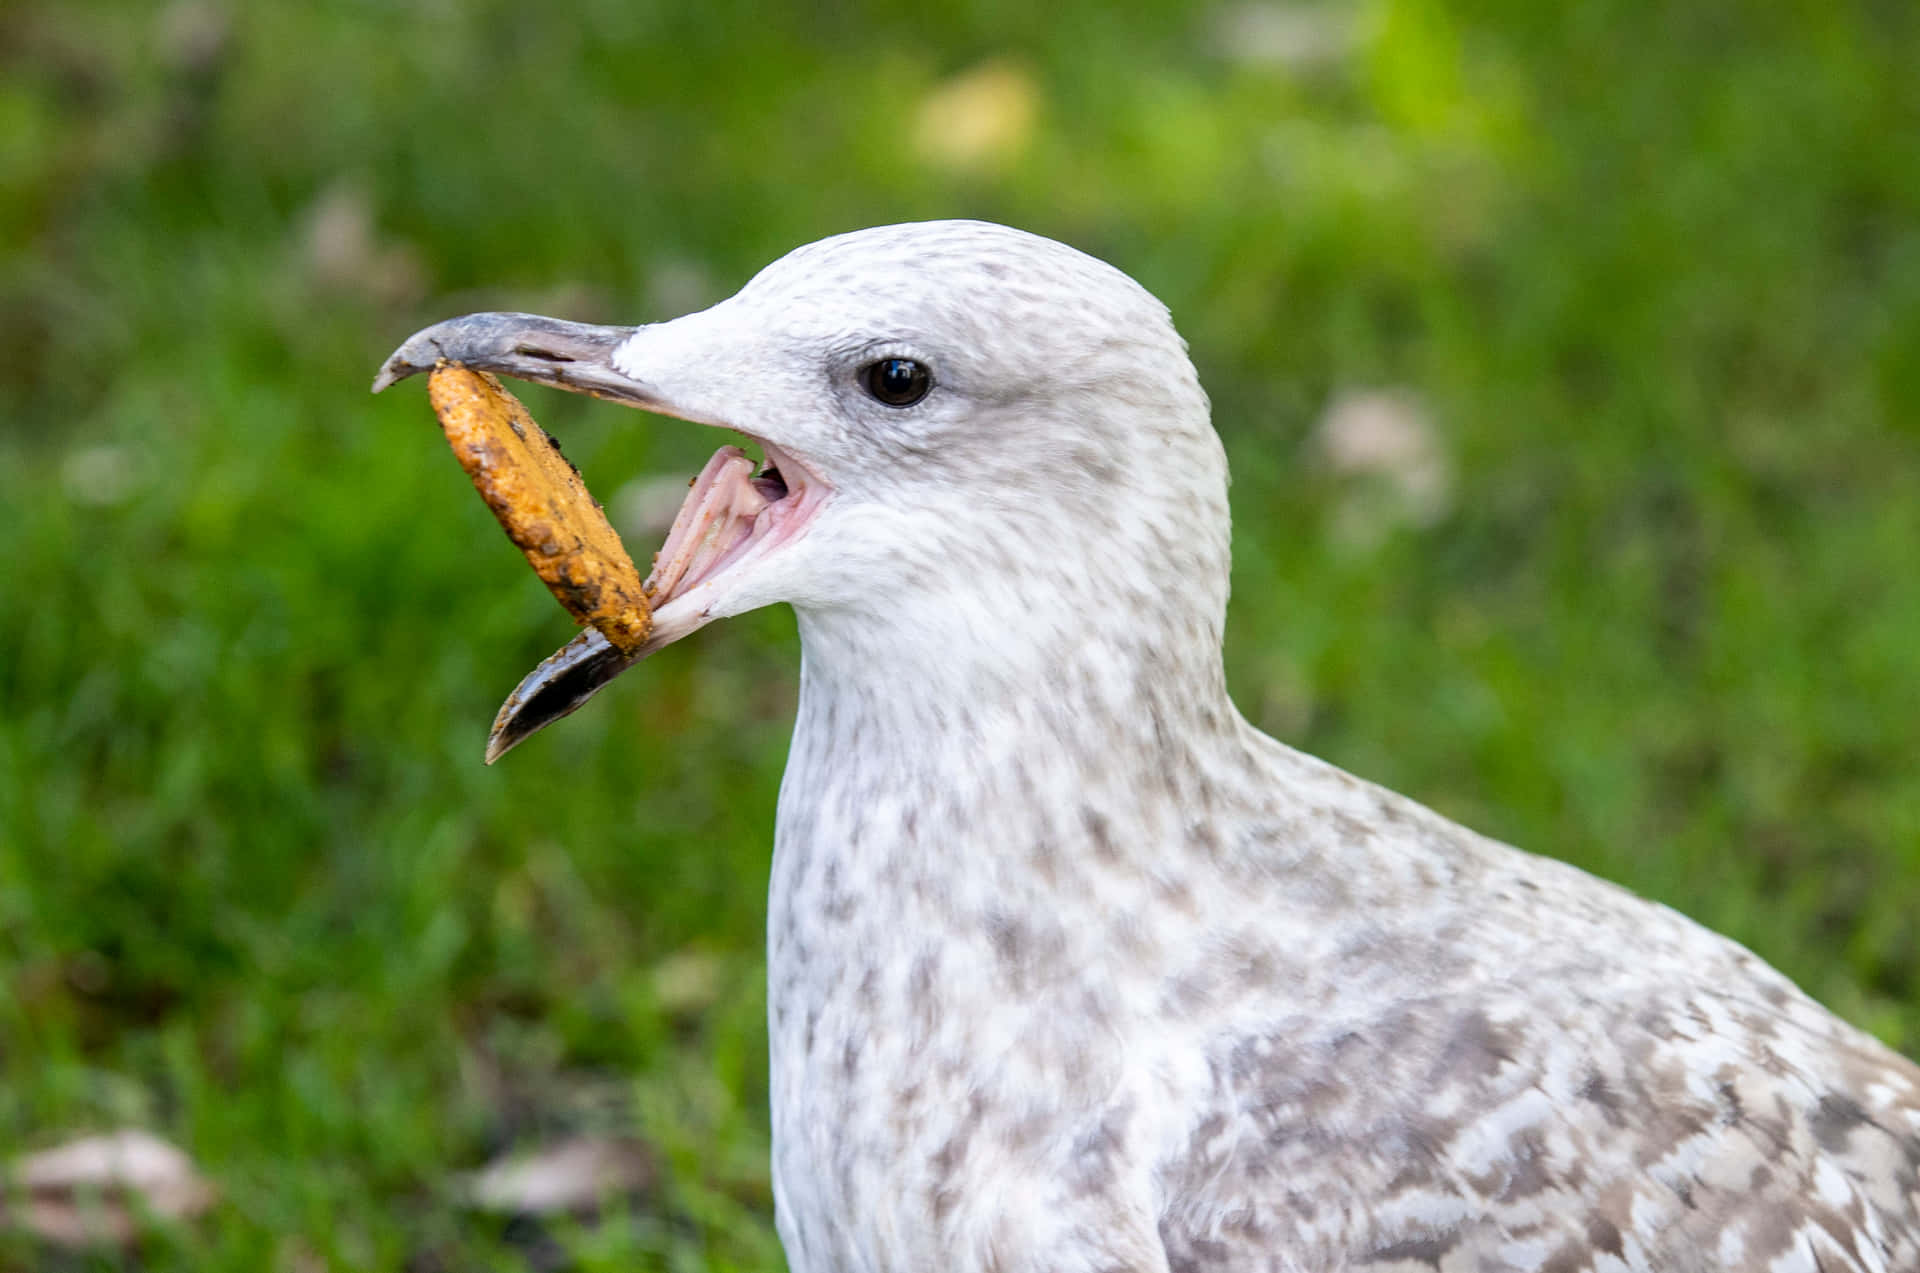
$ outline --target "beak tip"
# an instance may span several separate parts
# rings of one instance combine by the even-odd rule
[[[371,385],[371,392],[377,394],[399,381],[432,369],[442,358],[437,345],[422,339],[435,329],[429,329],[411,337],[394,350],[382,364]]]
[[[611,645],[597,629],[589,627],[548,658],[522,680],[502,706],[489,733],[484,757],[488,766],[551,723],[575,711],[615,677],[652,651],[627,656]]]

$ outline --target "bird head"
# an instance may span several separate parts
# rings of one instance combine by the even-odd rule
[[[764,449],[764,469],[733,446],[721,447],[696,480],[653,570],[654,631],[637,655],[621,655],[590,629],[540,666],[503,706],[489,748],[489,760],[583,702],[632,662],[718,618],[783,601],[796,607],[808,646],[840,644],[853,657],[919,648],[932,660],[954,660],[963,649],[1017,668],[1050,658],[1108,622],[1138,625],[1143,615],[1173,615],[1206,629],[1217,653],[1227,576],[1225,465],[1200,385],[1164,306],[1123,272],[1059,243],[994,224],[958,221],[898,225],[845,234],[800,248],[768,266],[734,296],[702,312],[639,327],[602,327],[522,314],[475,314],[431,326],[408,339],[381,368],[375,390],[446,360],[743,433]]]

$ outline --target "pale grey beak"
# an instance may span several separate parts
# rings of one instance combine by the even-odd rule
[[[649,409],[662,407],[650,387],[617,371],[610,362],[612,353],[636,328],[589,325],[522,313],[477,313],[441,322],[414,334],[387,359],[373,383],[373,392],[446,361]],[[651,643],[634,656],[622,655],[597,630],[587,629],[543,662],[518,685],[497,714],[484,755],[489,764],[539,730],[578,709],[611,680],[659,646]]]
[[[617,371],[610,361],[614,350],[635,333],[636,328],[585,324],[522,313],[477,313],[444,321],[413,334],[386,360],[371,387],[377,393],[401,379],[430,370],[442,360],[645,408],[659,405],[650,387]]]

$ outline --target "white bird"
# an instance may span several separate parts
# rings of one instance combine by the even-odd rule
[[[799,711],[776,819],[768,955],[774,1189],[779,1230],[796,1273],[1248,1273],[1287,1270],[1920,1270],[1920,1069],[1819,1006],[1743,947],[1573,868],[1496,843],[1260,734],[1228,700],[1220,655],[1230,556],[1226,466],[1202,389],[1164,306],[1122,272],[1052,241],[985,223],[943,222],[868,229],[797,249],[714,308],[659,325],[605,329],[522,315],[474,315],[425,330],[395,352],[375,387],[448,359],[742,432],[765,447],[767,470],[723,447],[698,480],[656,568],[656,649],[715,619],[781,601],[795,608],[803,647]],[[578,705],[628,663],[591,633],[542,664],[501,711],[492,755]]]

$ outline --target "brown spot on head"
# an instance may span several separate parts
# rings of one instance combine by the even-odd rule
[[[1206,1009],[1212,998],[1214,979],[1207,966],[1203,964],[1169,980],[1165,987],[1163,1003],[1167,1015],[1177,1018],[1191,1018],[1199,1015]]]
[[[1160,902],[1183,917],[1192,917],[1198,914],[1198,904],[1187,878],[1183,875],[1155,876],[1152,881],[1155,894]]]
[[[1338,833],[1343,843],[1348,846],[1358,846],[1374,839],[1374,831],[1371,825],[1341,810],[1327,810],[1324,816]]]
[[[1250,942],[1242,947],[1236,969],[1236,979],[1242,986],[1251,989],[1272,985],[1279,977],[1272,950]]]
[[[1050,886],[1057,883],[1058,869],[1058,856],[1057,845],[1049,838],[1043,837],[1035,841],[1029,854],[1029,858],[1042,882]]]
[[[1027,1110],[1005,1128],[1005,1143],[1015,1151],[1025,1153],[1051,1140],[1060,1121],[1056,1114],[1040,1106],[1036,1106]]]
[[[893,1127],[896,1131],[904,1135],[907,1128],[911,1126],[924,1092],[924,1084],[916,1078],[894,1093]]]
[[[930,1190],[930,1199],[932,1215],[936,1224],[944,1221],[960,1198],[960,1190],[942,1186]]]
[[[998,959],[1005,965],[1018,966],[1026,961],[1031,940],[1031,935],[1027,926],[1017,915],[996,911],[986,916],[986,925],[989,941]]]
[[[1110,916],[1107,930],[1114,948],[1123,955],[1138,961],[1143,967],[1159,962],[1159,947],[1152,934],[1137,915],[1127,912],[1119,912]]]
[[[1204,813],[1211,813],[1222,803],[1218,786],[1205,771],[1192,771],[1191,776],[1191,792],[1188,802],[1189,806]]]
[[[909,1005],[913,1027],[917,1036],[923,1040],[932,1035],[939,1025],[941,1014],[935,983],[937,964],[934,954],[922,952],[914,961],[909,972],[907,985]]]
[[[1113,838],[1110,820],[1103,812],[1086,805],[1081,812],[1083,825],[1089,837],[1094,855],[1102,862],[1115,863],[1119,861],[1120,855],[1118,847]]]

